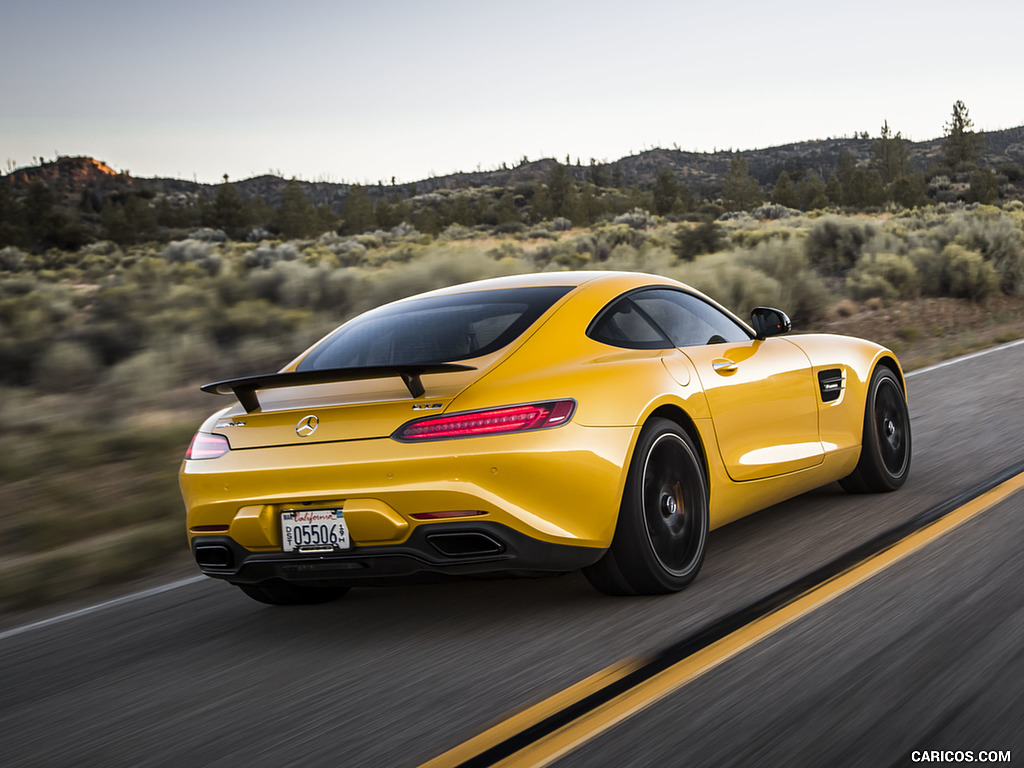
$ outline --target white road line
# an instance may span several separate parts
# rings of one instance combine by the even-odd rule
[[[205,580],[207,577],[200,575],[194,576],[144,590],[31,623],[0,632],[0,641],[34,630],[39,629],[133,601],[146,598]],[[907,378],[926,373],[983,356],[992,353],[1024,344],[1024,338],[998,346],[942,362],[906,373]]]
[[[923,368],[914,370],[906,374],[907,378],[921,374],[930,372],[956,364],[978,358],[991,353],[1004,350],[1024,344],[1024,339],[1020,339],[1008,343],[937,363]]]
[[[133,593],[34,622],[16,627],[0,632],[0,641],[38,629],[73,619],[109,608],[149,597],[208,579],[208,577],[201,575],[197,575],[139,591]]]

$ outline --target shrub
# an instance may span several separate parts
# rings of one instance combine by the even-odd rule
[[[921,279],[911,258],[890,253],[880,253],[864,257],[849,274],[846,281],[847,290],[854,299],[862,300],[877,296],[887,300],[913,298],[920,293]]]
[[[625,224],[633,229],[640,230],[649,229],[655,225],[655,221],[648,211],[638,207],[617,216],[613,220],[613,224]]]
[[[908,257],[913,265],[918,275],[919,291],[923,295],[936,297],[946,295],[947,289],[944,262],[941,254],[936,252],[932,248],[920,247],[912,250]]]
[[[504,222],[496,226],[491,230],[495,234],[515,234],[525,232],[526,228],[525,224],[518,222]]]
[[[750,211],[750,215],[755,219],[766,220],[775,220],[793,217],[802,215],[800,211],[780,204],[769,203],[760,206]]]
[[[637,248],[643,245],[647,238],[646,234],[640,229],[634,228],[623,222],[609,224],[604,223],[592,229],[593,234],[597,239],[599,246],[606,246],[609,250],[620,244],[627,244]]]
[[[820,276],[811,266],[801,243],[792,240],[788,241],[775,239],[760,243],[752,250],[734,252],[733,256],[739,264],[755,268],[777,281],[779,288],[775,300],[780,308],[785,310],[797,324],[811,323],[824,315],[828,302],[828,293]]]
[[[60,341],[53,344],[42,356],[36,367],[35,378],[36,384],[45,391],[55,392],[84,391],[96,382],[101,368],[100,363],[92,349],[81,343],[73,341]]]
[[[989,261],[999,275],[999,287],[1006,295],[1019,295],[1024,293],[1024,256],[1022,250],[1024,243],[1020,230],[1009,216],[996,208],[981,206],[971,212],[956,212],[940,233],[947,242],[955,242],[981,254],[985,260]]]
[[[843,299],[835,305],[834,310],[835,315],[842,318],[852,317],[858,313],[859,309],[858,305],[849,299]]]
[[[673,249],[679,258],[688,261],[693,261],[698,255],[717,252],[722,249],[725,243],[721,227],[714,220],[708,219],[693,227],[683,224],[676,228]]]
[[[439,234],[438,239],[444,241],[454,241],[471,239],[475,236],[476,232],[468,227],[459,224],[452,224],[447,227]]]
[[[496,260],[513,259],[521,259],[523,256],[523,249],[511,241],[504,240],[491,250],[487,251],[487,255]]]
[[[761,305],[774,305],[786,310],[781,299],[782,287],[778,281],[756,268],[735,263],[723,258],[710,257],[693,263],[684,265],[669,271],[670,276],[676,278],[715,299],[740,316],[746,318],[754,307]]]
[[[551,229],[556,232],[563,231],[567,231],[572,229],[572,221],[564,217],[556,217],[551,224]]]
[[[216,275],[220,271],[221,263],[221,256],[216,250],[216,246],[211,242],[194,239],[174,242],[164,247],[160,254],[168,263],[195,263],[210,275]]]
[[[967,298],[979,302],[999,289],[999,276],[993,265],[985,261],[981,254],[974,252],[955,244],[950,244],[943,249],[942,256],[948,283],[948,295],[958,298]]]
[[[805,248],[812,263],[827,274],[843,275],[857,263],[867,242],[879,232],[878,227],[871,223],[861,223],[833,216],[827,216],[816,223],[812,228],[806,240]]]
[[[736,247],[750,249],[761,243],[772,239],[789,240],[795,232],[791,229],[763,228],[757,229],[740,229],[729,234],[729,243]]]
[[[359,304],[355,309],[360,310],[429,290],[465,282],[524,271],[526,265],[505,260],[498,262],[476,248],[464,246],[436,245],[426,247],[420,257],[405,264],[379,268],[368,273],[360,289]]]
[[[25,262],[26,258],[26,254],[14,246],[10,246],[0,249],[0,269],[12,272],[16,272],[20,270]]]
[[[193,231],[189,234],[189,239],[214,243],[219,243],[226,242],[227,236],[223,230],[205,227],[197,229]]]
[[[298,260],[301,254],[295,244],[290,242],[276,245],[268,243],[262,243],[255,248],[245,253],[241,258],[242,263],[249,268],[267,268],[280,261],[291,261]]]

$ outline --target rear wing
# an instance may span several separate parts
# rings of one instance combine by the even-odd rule
[[[418,365],[379,366],[285,372],[239,378],[210,383],[202,386],[202,391],[214,394],[234,394],[249,414],[261,407],[256,394],[257,390],[280,388],[335,382],[354,381],[393,377],[400,377],[414,399],[420,397],[426,392],[419,377],[429,374],[446,373],[475,370],[472,366],[453,364],[426,364]]]

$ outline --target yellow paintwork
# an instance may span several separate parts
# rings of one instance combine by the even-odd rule
[[[824,335],[791,335],[744,343],[657,350],[619,349],[584,335],[595,314],[623,292],[646,285],[682,286],[668,278],[630,273],[579,272],[519,276],[442,289],[438,294],[534,285],[577,285],[513,344],[485,358],[463,361],[477,371],[423,376],[426,394],[415,402],[396,380],[328,384],[260,392],[261,411],[248,414],[236,403],[208,418],[200,430],[226,435],[234,449],[220,459],[183,461],[179,480],[186,505],[190,540],[197,526],[229,526],[229,535],[249,550],[279,549],[279,511],[302,503],[343,506],[355,545],[395,544],[405,541],[416,527],[433,523],[413,519],[414,513],[479,509],[489,519],[545,542],[606,548],[611,541],[632,451],[642,426],[656,412],[690,426],[704,455],[709,483],[712,528],[851,473],[859,457],[866,390],[873,368],[883,360],[903,377],[893,353],[864,340]],[[387,437],[400,424],[417,417],[564,398],[575,398],[578,407],[569,424],[550,430],[409,444]],[[817,371],[841,367],[845,387],[838,401],[824,404],[818,394]],[[295,434],[297,420],[314,411],[321,419],[316,443]],[[415,403],[438,406],[426,413],[411,410]],[[734,369],[715,371],[715,362],[728,361]],[[309,349],[285,368],[293,370]]]

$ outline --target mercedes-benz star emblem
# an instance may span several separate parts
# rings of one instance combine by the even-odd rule
[[[307,437],[311,435],[317,430],[319,421],[317,415],[309,415],[302,418],[298,423],[296,427],[296,433],[301,437]]]

